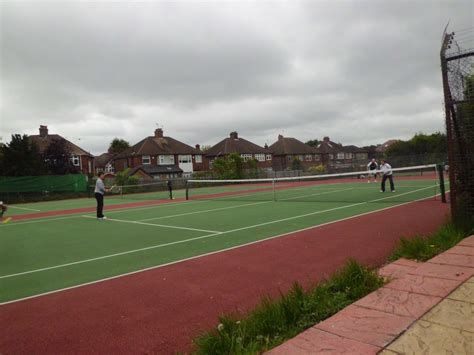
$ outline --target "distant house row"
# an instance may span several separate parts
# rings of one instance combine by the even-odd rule
[[[194,173],[211,169],[214,159],[225,157],[233,153],[237,153],[246,161],[253,159],[257,161],[257,166],[262,169],[277,171],[292,169],[295,159],[303,169],[318,165],[334,168],[343,168],[367,161],[368,155],[367,151],[352,145],[346,146],[331,141],[329,137],[324,137],[321,143],[316,147],[310,146],[294,138],[279,135],[276,141],[271,145],[262,147],[239,136],[237,132],[231,132],[229,136],[207,150],[203,152],[198,144],[193,147],[169,136],[164,136],[162,128],[155,129],[154,135],[145,138],[119,154],[105,153],[94,158],[90,153],[56,134],[50,135],[47,126],[41,125],[39,135],[31,136],[32,141],[39,145],[40,151],[44,151],[51,142],[56,139],[61,139],[65,140],[72,156],[71,161],[81,171],[86,174],[102,172],[115,173],[130,168],[130,174],[137,175],[145,179],[165,179],[184,176],[190,176]]]

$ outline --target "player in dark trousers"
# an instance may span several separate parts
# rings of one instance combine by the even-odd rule
[[[3,223],[8,223],[12,218],[10,217],[6,217],[8,218],[3,219],[3,217],[8,208],[7,207],[3,202],[4,201],[0,201],[0,221]]]
[[[392,168],[385,160],[381,160],[380,170],[383,176],[381,185],[381,189],[380,192],[385,192],[385,183],[388,178],[390,182],[390,184],[391,192],[395,192],[395,188],[393,179]]]
[[[370,183],[370,179],[372,175],[373,176],[373,180],[375,184],[377,181],[377,174],[378,164],[375,159],[372,159],[368,164],[367,166],[368,170],[368,181],[366,182]]]
[[[172,186],[172,181],[170,178],[167,182],[168,189],[169,193],[169,197],[171,201],[173,199],[172,192],[173,187]]]
[[[105,187],[103,179],[104,179],[104,174],[105,173],[101,172],[96,182],[94,193],[97,203],[97,219],[100,220],[105,220],[106,218],[103,214],[104,198],[104,194],[109,190],[105,188]]]

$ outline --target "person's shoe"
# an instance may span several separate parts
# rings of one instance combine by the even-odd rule
[[[396,191],[394,190],[390,191],[393,193]]]
[[[370,183],[370,181],[367,181],[367,183]]]
[[[374,183],[377,183],[377,180],[374,180]]]
[[[381,190],[379,191],[382,193],[385,191]]]

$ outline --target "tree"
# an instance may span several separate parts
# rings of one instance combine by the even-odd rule
[[[314,140],[310,140],[305,143],[306,144],[313,147],[317,147],[320,143],[320,141],[316,139],[312,139]]]
[[[48,169],[51,174],[56,175],[62,175],[72,173],[78,173],[79,169],[72,164],[71,158],[71,154],[64,139],[54,139],[51,143],[47,148],[43,154],[43,158]]]
[[[109,147],[108,151],[109,153],[113,153],[115,154],[123,152],[125,150],[130,147],[130,143],[122,139],[116,138],[114,138],[110,144]]]
[[[3,162],[2,175],[9,176],[28,176],[41,175],[45,169],[44,163],[39,153],[39,150],[36,144],[32,143],[27,135],[16,134],[11,136],[11,142],[0,147],[2,148]]]
[[[244,162],[241,156],[236,153],[232,153],[226,157],[218,158],[213,161],[212,168],[213,170],[220,179],[238,179],[243,178],[244,172],[243,173],[244,166]]]
[[[294,158],[292,162],[292,170],[302,170],[302,166],[301,162],[298,158]]]

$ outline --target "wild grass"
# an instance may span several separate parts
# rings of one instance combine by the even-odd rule
[[[396,249],[389,259],[393,261],[403,257],[404,258],[420,261],[426,261],[439,254],[449,249],[454,246],[467,236],[467,233],[457,228],[450,222],[446,222],[435,232],[426,236],[421,235],[409,238],[401,238]]]
[[[384,282],[374,270],[364,267],[355,261],[351,260],[341,269],[335,273],[328,279],[307,290],[297,283],[286,293],[275,299],[266,296],[257,307],[246,315],[235,315],[230,314],[219,317],[219,324],[217,328],[204,334],[195,340],[197,354],[257,354],[272,348],[293,337],[308,328],[331,316],[355,301],[382,286]]]

